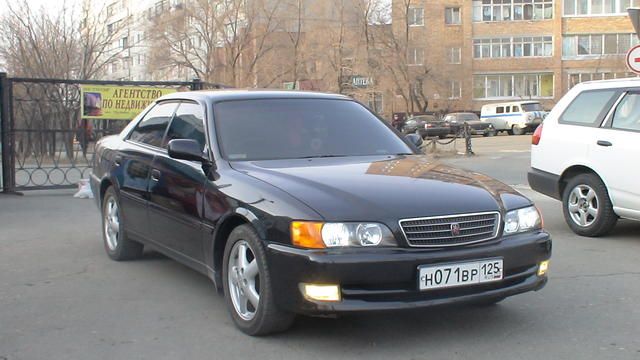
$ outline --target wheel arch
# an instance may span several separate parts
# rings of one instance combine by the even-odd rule
[[[560,177],[559,185],[560,199],[563,196],[568,182],[572,178],[579,175],[586,174],[592,174],[598,177],[606,186],[606,182],[599,175],[596,171],[589,167],[585,165],[573,165],[565,170]]]
[[[213,240],[211,246],[211,266],[214,272],[214,281],[218,289],[222,289],[222,281],[223,261],[224,253],[229,236],[234,229],[243,225],[250,225],[257,233],[262,240],[266,240],[266,231],[259,221],[258,217],[254,213],[247,209],[243,208],[238,208],[233,212],[228,214],[221,218],[213,233]]]
[[[105,178],[100,181],[99,188],[99,206],[102,206],[104,197],[106,192],[109,187],[114,186],[114,182],[110,179],[109,178]]]

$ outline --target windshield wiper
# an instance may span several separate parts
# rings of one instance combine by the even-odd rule
[[[326,154],[324,155],[313,155],[301,157],[295,158],[298,159],[304,159],[321,158],[331,158],[342,157],[346,157],[350,155],[334,155]]]

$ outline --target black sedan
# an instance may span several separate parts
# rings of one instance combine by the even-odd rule
[[[489,123],[480,121],[479,117],[474,113],[451,113],[446,115],[443,120],[450,125],[451,134],[458,135],[462,133],[465,122],[469,125],[471,135],[482,135],[486,137],[495,136],[497,132],[493,125]]]
[[[310,93],[267,91],[220,91],[170,94],[158,100],[129,124],[120,135],[103,138],[97,145],[91,185],[102,213],[104,247],[108,256],[117,261],[139,258],[148,246],[210,277],[217,288],[223,291],[233,322],[246,334],[261,335],[288,329],[296,314],[321,315],[362,311],[405,309],[460,302],[492,304],[506,297],[542,288],[547,283],[547,267],[551,252],[551,238],[542,228],[542,219],[531,201],[507,186],[488,177],[451,168],[417,154],[416,146],[423,140],[413,134],[403,137],[359,103],[345,96]]]
[[[419,135],[424,139],[428,137],[438,137],[442,139],[448,136],[450,132],[450,127],[447,122],[439,120],[433,115],[419,115],[410,118],[406,121],[402,131],[405,134],[409,134],[414,133]]]

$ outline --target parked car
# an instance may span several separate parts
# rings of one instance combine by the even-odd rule
[[[607,234],[615,225],[619,217],[640,221],[640,188],[637,183],[640,178],[640,168],[637,163],[640,158],[640,79],[622,79],[583,83],[571,89],[558,103],[535,133],[533,138],[531,168],[528,176],[531,187],[537,191],[562,201],[564,216],[568,225],[575,233],[585,236],[599,236]]]
[[[495,136],[497,132],[491,123],[480,121],[479,117],[475,113],[467,112],[462,112],[460,113],[451,113],[446,115],[443,119],[450,127],[450,134],[459,135],[463,131],[464,123],[467,123],[470,127],[471,135]]]
[[[544,110],[541,104],[537,101],[517,101],[515,102],[497,103],[484,105],[481,110],[481,121],[492,124],[497,131],[505,131],[511,135],[522,135],[528,132],[532,132],[544,119],[547,113]]]
[[[449,124],[442,120],[438,120],[434,115],[417,115],[409,118],[405,123],[403,129],[403,133],[407,134],[414,133],[420,135],[423,139],[429,137],[438,137],[442,139],[448,136],[450,132]]]
[[[419,155],[416,146],[423,142],[415,133],[401,139],[391,127],[359,103],[346,96],[282,91],[181,92],[167,95],[154,102],[119,135],[103,138],[97,144],[91,184],[103,217],[102,231],[105,251],[114,261],[140,258],[144,247],[152,248],[210,277],[224,295],[233,322],[246,334],[259,335],[288,329],[296,314],[321,315],[369,311],[407,309],[453,303],[494,303],[513,295],[541,289],[547,282],[547,269],[551,251],[551,237],[543,230],[541,216],[531,201],[509,187],[486,176],[452,168]]]

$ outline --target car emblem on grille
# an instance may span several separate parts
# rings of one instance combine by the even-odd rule
[[[460,225],[459,223],[452,223],[451,226],[451,234],[454,236],[458,236],[461,234],[461,230]]]

